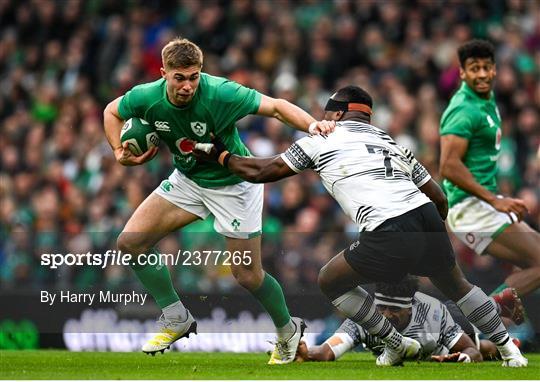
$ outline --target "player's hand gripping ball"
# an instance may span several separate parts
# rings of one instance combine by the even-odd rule
[[[159,146],[160,138],[152,125],[143,119],[137,118],[132,118],[127,120],[122,128],[120,138],[123,145],[127,141],[130,152],[136,156],[140,156],[152,148]]]

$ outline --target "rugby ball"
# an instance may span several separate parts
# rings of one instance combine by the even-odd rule
[[[140,118],[132,118],[127,120],[122,128],[120,137],[122,144],[128,141],[129,148],[132,153],[137,156],[140,156],[154,146],[159,146],[160,138],[152,125],[148,122]]]

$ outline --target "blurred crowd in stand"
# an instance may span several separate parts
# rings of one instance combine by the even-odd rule
[[[375,99],[373,123],[391,134],[397,142],[411,149],[438,181],[439,117],[459,83],[458,45],[474,37],[489,39],[496,45],[497,77],[495,92],[504,126],[499,178],[501,193],[524,198],[530,212],[525,221],[538,230],[540,223],[540,164],[537,154],[540,141],[540,2],[526,0],[452,1],[426,0],[406,1],[374,0],[295,1],[291,0],[171,1],[143,0],[0,0],[0,290],[49,286],[82,288],[141,288],[128,267],[63,266],[53,270],[39,265],[41,253],[100,253],[115,248],[115,238],[136,207],[172,170],[171,154],[163,146],[156,158],[143,166],[128,168],[116,163],[102,129],[103,106],[138,83],[153,81],[159,77],[161,47],[174,36],[184,36],[199,44],[205,53],[204,72],[225,76],[268,95],[287,99],[321,119],[326,99],[339,87],[353,83],[367,89]],[[266,186],[263,246],[265,268],[281,280],[287,293],[315,289],[318,269],[357,236],[357,229],[323,188],[315,173],[308,173]],[[241,136],[255,156],[268,156],[282,152],[301,134],[273,119],[250,116],[237,123]],[[227,291],[237,287],[225,266],[174,266],[173,278],[180,291]],[[165,238],[159,245],[160,252],[177,254],[178,250],[223,249],[223,241],[212,230],[212,220],[199,222]],[[511,269],[488,257],[475,256],[457,240],[453,242],[465,271],[482,286],[497,286]]]

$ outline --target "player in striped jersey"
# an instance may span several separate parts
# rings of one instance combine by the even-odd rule
[[[269,158],[243,157],[229,153],[223,145],[217,144],[209,154],[199,150],[193,153],[200,159],[216,160],[222,165],[245,180],[256,183],[271,182],[293,175],[306,169],[313,169],[319,174],[327,191],[337,200],[346,214],[357,223],[361,232],[360,238],[328,262],[319,273],[319,286],[335,307],[346,316],[380,339],[385,345],[384,351],[377,359],[377,364],[383,366],[398,365],[404,359],[418,354],[420,347],[418,341],[401,335],[384,316],[376,310],[372,297],[358,285],[373,282],[394,282],[402,279],[408,274],[427,276],[449,298],[456,302],[467,318],[496,344],[502,356],[504,366],[519,367],[527,365],[527,361],[512,342],[497,313],[495,303],[479,288],[468,282],[455,262],[453,250],[442,219],[446,217],[446,199],[438,186],[409,151],[399,146],[383,131],[370,124],[372,100],[367,92],[357,86],[348,86],[341,89],[330,98],[325,108],[325,119],[337,121],[334,133],[327,136],[310,136],[298,140],[285,153]]]
[[[375,287],[375,303],[379,312],[389,319],[401,334],[418,340],[422,346],[421,358],[425,360],[434,360],[442,362],[479,362],[485,359],[494,359],[499,357],[496,347],[489,341],[484,340],[480,341],[476,338],[474,330],[463,315],[451,307],[432,297],[417,291],[417,278],[409,277],[397,284],[377,283]],[[319,346],[313,346],[308,349],[305,343],[301,342],[297,355],[297,362],[310,361],[335,361],[348,351],[362,344],[365,349],[372,351],[375,355],[379,355],[384,347],[382,341],[351,320],[347,318],[331,337]],[[459,324],[464,325],[463,329]]]

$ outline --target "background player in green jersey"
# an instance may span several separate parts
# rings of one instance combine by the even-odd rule
[[[249,114],[256,114],[275,118],[295,128],[313,133],[330,131],[334,125],[328,122],[316,122],[307,112],[284,100],[271,98],[229,80],[202,73],[203,53],[197,45],[185,39],[176,38],[162,49],[162,78],[154,82],[137,86],[108,104],[104,112],[104,126],[107,138],[113,149],[117,161],[123,165],[138,165],[151,159],[158,152],[156,147],[140,156],[134,156],[120,140],[120,133],[124,120],[134,117],[142,118],[154,125],[160,137],[173,153],[175,171],[135,210],[118,239],[118,247],[125,253],[137,254],[146,253],[164,236],[210,214],[215,216],[215,229],[226,237],[226,249],[231,252],[238,251],[252,256],[238,265],[231,265],[232,272],[239,284],[251,292],[270,315],[277,329],[278,340],[269,364],[292,363],[305,324],[299,319],[290,317],[282,290],[277,281],[262,269],[260,236],[262,222],[263,186],[248,184],[216,163],[198,163],[190,151],[194,142],[210,142],[210,134],[218,136],[238,155],[250,155],[248,150],[241,141],[235,126],[236,121]],[[150,354],[167,349],[172,343],[196,330],[195,320],[180,300],[172,284],[167,266],[133,265],[136,275],[152,295],[163,312],[161,331],[143,346],[143,351]]]
[[[461,87],[452,98],[449,105],[442,115],[440,131],[441,143],[440,173],[445,178],[443,185],[448,197],[450,208],[447,221],[450,228],[465,244],[480,254],[487,253],[518,266],[521,270],[510,275],[494,293],[505,292],[495,296],[495,300],[510,298],[508,286],[513,287],[520,296],[529,293],[540,287],[540,234],[534,230],[521,220],[527,208],[521,199],[497,196],[498,189],[496,184],[497,164],[501,139],[501,120],[492,89],[496,71],[493,46],[489,42],[481,40],[473,40],[461,46],[458,50],[460,66]],[[515,318],[520,322],[520,312],[512,312]]]

